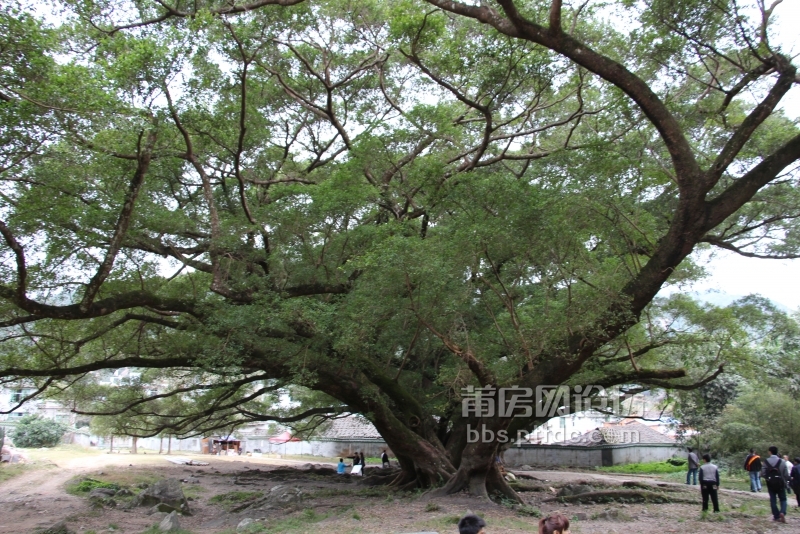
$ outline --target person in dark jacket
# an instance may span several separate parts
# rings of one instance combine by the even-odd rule
[[[768,448],[771,455],[763,463],[762,476],[765,480],[770,498],[770,503],[774,521],[786,523],[785,516],[787,509],[786,484],[788,477],[785,471],[783,460],[778,455],[778,450],[776,446],[772,446]],[[780,503],[780,509],[778,506],[778,500]]]
[[[749,472],[751,489],[751,492],[762,492],[761,478],[760,478],[762,467],[762,463],[759,455],[752,449],[750,449],[750,453],[745,460],[744,465],[744,469]]]
[[[699,459],[696,453],[694,453],[692,447],[687,448],[688,452],[688,467],[686,483],[687,485],[690,484],[690,479],[693,474],[693,480],[692,484],[697,486],[697,479],[699,463]]]
[[[715,513],[719,512],[718,494],[718,490],[720,483],[719,471],[716,465],[711,463],[711,458],[709,454],[703,454],[704,463],[699,469],[699,477],[702,499],[702,510],[707,512],[709,496],[713,505],[713,510]]]
[[[366,462],[364,453],[360,451],[360,465],[362,466],[361,477],[365,476],[364,472],[366,467]]]
[[[794,491],[797,501],[799,508],[800,506],[800,457],[794,457],[794,464],[791,471],[790,484]]]
[[[390,467],[389,457],[387,453],[386,449],[384,449],[381,455],[382,467],[386,468]]]

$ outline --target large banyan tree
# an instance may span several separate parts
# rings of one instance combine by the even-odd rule
[[[747,335],[736,313],[696,304],[678,292],[656,298],[665,286],[678,287],[703,274],[691,255],[698,248],[717,247],[752,257],[793,258],[798,256],[798,126],[778,109],[798,79],[795,65],[770,38],[773,7],[735,0],[551,1],[350,0],[152,1],[66,1],[27,8],[6,5],[0,13],[0,234],[0,327],[0,379],[34,387],[26,398],[59,393],[80,413],[117,415],[118,430],[134,435],[199,433],[256,419],[289,423],[347,412],[361,413],[375,425],[403,466],[393,484],[516,497],[494,468],[499,440],[468,440],[468,428],[499,434],[530,430],[548,416],[516,412],[507,417],[463,411],[464,388],[624,385],[622,396],[653,388],[691,388],[710,382],[728,365],[748,365]],[[114,387],[103,386],[103,372],[133,368],[132,378]],[[276,401],[290,387],[300,394],[299,404],[288,410]]]

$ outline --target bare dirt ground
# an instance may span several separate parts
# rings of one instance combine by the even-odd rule
[[[525,514],[536,508],[545,514],[558,511],[573,519],[571,532],[580,534],[699,533],[800,533],[800,514],[791,495],[787,525],[772,522],[765,494],[725,491],[721,495],[722,514],[703,517],[700,512],[699,491],[677,483],[670,486],[675,500],[692,499],[698,504],[678,503],[656,504],[566,504],[550,501],[559,487],[584,482],[613,489],[625,481],[664,484],[657,478],[561,471],[537,471],[522,473],[536,479],[523,479],[546,489],[519,493],[529,506],[515,509],[462,494],[431,501],[415,493],[398,494],[368,483],[369,478],[331,476],[307,463],[262,458],[190,456],[211,463],[205,467],[174,465],[162,455],[94,454],[54,460],[56,467],[29,471],[0,485],[0,534],[27,534],[65,520],[70,529],[83,534],[116,533],[140,534],[159,522],[159,515],[147,515],[147,509],[95,508],[86,497],[69,494],[66,489],[82,476],[130,487],[164,478],[195,478],[199,483],[183,484],[193,515],[180,518],[182,530],[196,534],[233,534],[242,518],[257,520],[249,532],[281,532],[322,534],[431,532],[456,533],[456,520],[470,509],[486,518],[491,534],[537,532],[538,518]],[[241,501],[212,502],[212,497],[225,494],[241,497],[264,495],[277,485],[300,489],[304,497],[300,504],[244,508]]]

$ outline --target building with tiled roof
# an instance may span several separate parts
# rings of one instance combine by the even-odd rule
[[[366,419],[357,415],[350,415],[342,418],[333,419],[328,427],[317,433],[314,439],[321,440],[383,440],[380,434],[374,426]]]

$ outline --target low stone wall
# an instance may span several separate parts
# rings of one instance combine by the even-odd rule
[[[683,449],[671,444],[627,444],[625,445],[604,445],[592,447],[580,446],[540,445],[522,445],[518,447],[512,447],[505,451],[503,458],[506,465],[510,467],[525,465],[544,467],[595,467],[662,461],[683,454]]]

